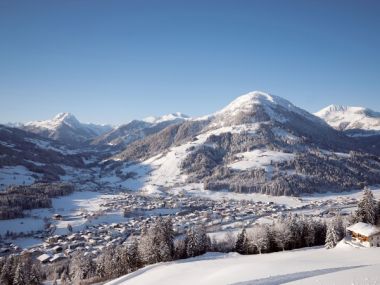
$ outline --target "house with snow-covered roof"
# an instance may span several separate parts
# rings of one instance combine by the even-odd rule
[[[376,226],[366,223],[360,222],[355,224],[348,227],[347,226],[347,231],[351,234],[352,240],[360,243],[365,246],[370,247],[380,247],[380,228]]]

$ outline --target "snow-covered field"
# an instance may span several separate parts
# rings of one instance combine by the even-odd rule
[[[294,154],[275,151],[271,151],[263,149],[258,149],[253,151],[241,153],[236,155],[239,161],[234,162],[229,165],[230,168],[240,170],[245,170],[253,168],[262,168],[266,170],[266,171],[270,171],[270,167],[271,163],[277,162],[281,162],[286,160],[290,160],[294,158]]]
[[[105,199],[109,198],[113,195],[106,195],[98,192],[85,191],[81,192],[75,192],[70,195],[52,199],[53,203],[53,207],[50,209],[37,209],[30,211],[30,217],[7,220],[0,220],[0,234],[3,235],[8,231],[18,233],[22,232],[26,233],[32,231],[42,230],[44,226],[43,217],[51,218],[53,214],[60,214],[65,218],[62,220],[53,221],[57,228],[56,233],[59,234],[63,234],[67,232],[67,224],[69,223],[73,226],[74,230],[80,230],[85,224],[90,222],[81,215],[83,213],[94,212],[102,210],[100,204],[105,202]],[[98,219],[91,222],[102,222],[102,220],[107,219],[107,216]]]
[[[0,168],[0,191],[3,190],[10,185],[29,185],[35,182],[35,179],[31,176],[36,173],[34,173],[28,170],[26,167],[20,165],[18,166],[5,166]]]
[[[198,284],[248,284],[252,285],[265,284],[269,285],[282,284],[316,284],[323,285],[327,284],[344,285],[350,284],[361,285],[380,284],[380,248],[355,248],[345,244],[339,244],[337,248],[330,250],[322,248],[311,248],[267,254],[243,256],[233,253],[227,254],[211,253],[195,258],[168,263],[163,263],[146,267],[135,272],[110,282],[106,285],[168,284]]]

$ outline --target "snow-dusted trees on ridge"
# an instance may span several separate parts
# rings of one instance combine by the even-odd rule
[[[185,240],[186,248],[186,253],[187,257],[193,257],[206,253],[206,252],[210,247],[211,242],[208,236],[204,227],[193,227],[187,232]]]
[[[169,261],[173,259],[174,253],[174,235],[172,222],[169,218],[165,219],[160,217],[154,224],[150,225],[143,230],[141,236],[139,244],[139,252],[142,259],[146,264],[151,264],[164,261]]]
[[[279,251],[325,244],[326,226],[323,220],[307,218],[304,216],[290,215],[285,218],[279,219],[271,225],[256,225],[252,228],[248,229],[243,229],[237,236],[235,251],[241,254],[250,254]]]

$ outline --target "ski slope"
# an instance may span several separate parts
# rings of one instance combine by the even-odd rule
[[[380,248],[355,248],[343,243],[330,251],[323,248],[311,248],[267,254],[243,256],[235,253],[224,254],[218,253],[211,253],[195,258],[168,263],[163,263],[150,266],[105,284],[114,285],[163,284],[167,285],[174,284],[208,285],[213,284],[248,284],[252,285],[265,284],[271,285],[278,284],[333,284],[337,285],[356,284],[380,284]]]

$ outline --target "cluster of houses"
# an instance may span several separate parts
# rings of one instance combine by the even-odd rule
[[[261,202],[226,200],[213,200],[188,196],[149,197],[126,193],[123,195],[119,195],[107,200],[102,206],[106,211],[119,211],[124,210],[125,221],[118,223],[89,224],[80,232],[52,236],[47,234],[42,245],[27,250],[43,263],[50,262],[56,262],[68,257],[77,251],[82,251],[96,257],[105,247],[124,243],[132,235],[139,235],[144,227],[160,216],[171,215],[174,231],[178,234],[183,234],[191,227],[200,225],[206,226],[208,231],[218,231],[227,227],[238,227],[247,226],[261,216],[276,215],[283,211],[292,210],[287,207],[270,202]],[[56,220],[66,219],[65,217],[55,214],[51,219]]]
[[[95,257],[101,253],[104,247],[122,244],[131,236],[139,235],[144,227],[160,216],[171,215],[174,231],[179,235],[184,233],[193,226],[205,226],[208,232],[216,232],[221,230],[248,227],[260,217],[270,217],[275,218],[289,211],[297,211],[334,206],[328,201],[321,201],[316,204],[298,206],[293,208],[271,202],[267,202],[223,199],[219,200],[188,196],[174,195],[163,197],[146,196],[133,193],[123,193],[106,200],[101,206],[106,212],[123,211],[124,215],[123,221],[118,223],[89,224],[82,231],[60,235],[46,234],[44,241],[41,245],[26,250],[42,263],[57,262],[70,256],[77,251],[84,251],[86,255],[90,255]],[[368,224],[358,223],[347,228],[347,232],[352,236],[352,241],[367,246],[380,246],[380,228]],[[16,252],[21,252],[22,249],[10,243],[2,243],[0,250],[0,256]],[[348,201],[337,201],[337,205],[355,203],[356,200]],[[52,220],[63,220],[63,216],[56,214],[52,216]]]

